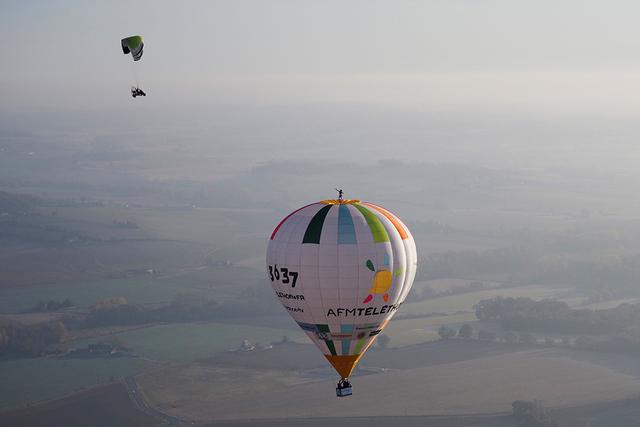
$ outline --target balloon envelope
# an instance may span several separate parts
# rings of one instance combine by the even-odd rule
[[[267,252],[267,274],[277,296],[285,308],[343,378],[348,378],[358,361],[396,312],[410,290],[415,276],[417,263],[415,242],[408,229],[400,219],[382,207],[357,200],[324,200],[298,209],[283,219],[272,233]]]

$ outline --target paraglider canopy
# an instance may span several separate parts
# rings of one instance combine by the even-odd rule
[[[141,59],[143,52],[143,47],[144,45],[142,36],[138,35],[127,37],[121,40],[121,44],[124,55],[131,53],[134,61],[138,61]]]

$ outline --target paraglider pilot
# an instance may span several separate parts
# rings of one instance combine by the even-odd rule
[[[139,88],[137,87],[132,87],[131,90],[132,97],[134,98],[137,96],[146,96],[146,93]]]

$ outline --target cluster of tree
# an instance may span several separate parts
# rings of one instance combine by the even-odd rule
[[[84,197],[84,196],[77,199],[76,198],[62,199],[46,199],[42,201],[42,206],[53,207],[104,207],[106,203],[99,201],[95,200],[89,197]],[[66,188],[70,188],[87,189],[84,185],[78,183],[68,182],[64,184],[68,187]]]
[[[518,422],[518,423],[524,427],[560,427],[560,425],[557,421],[553,420],[550,414],[546,411],[541,402],[536,400],[532,401],[527,401],[517,400],[512,403],[512,412],[514,417]]]
[[[41,301],[36,304],[29,312],[47,312],[58,311],[66,308],[73,307],[73,302],[68,298],[60,301],[51,300],[47,302]]]
[[[628,354],[633,355],[640,355],[640,332],[636,331],[632,332],[627,331],[610,336],[588,336],[584,335],[580,336],[574,340],[565,335],[559,340],[548,336],[544,338],[544,345],[548,346],[563,345],[585,350]],[[498,341],[511,344],[535,345],[539,343],[538,338],[534,334],[527,332],[516,333],[512,331],[508,331],[500,336],[493,332],[483,330],[479,330],[477,334],[477,339],[484,341]],[[464,338],[472,338],[473,334],[473,330],[470,325],[463,325],[458,331],[443,324],[438,332],[441,339]]]
[[[154,311],[152,309],[148,309],[141,305],[128,304],[124,298],[120,298],[125,301],[119,303],[115,301],[102,301],[94,305],[81,326],[88,327],[93,327],[119,325],[128,325],[153,322],[158,320],[149,315]]]
[[[27,356],[38,356],[44,354],[48,349],[62,342],[66,335],[66,328],[60,321],[41,323],[30,325],[26,325],[13,322],[8,322],[0,324],[0,354]]]
[[[608,334],[626,331],[640,324],[640,304],[623,304],[615,308],[605,310],[573,309],[564,302],[551,300],[535,301],[529,298],[509,298],[498,297],[491,299],[483,300],[474,306],[477,319],[499,321],[505,329],[546,333],[593,334]]]
[[[519,343],[529,345],[533,345],[537,343],[537,338],[534,334],[526,332],[518,334],[512,331],[508,331],[500,336],[493,332],[484,330],[479,330],[477,333],[477,339],[483,341],[499,341],[507,343]],[[453,338],[470,339],[474,337],[474,330],[472,326],[468,324],[464,324],[458,329],[443,325],[439,328],[438,333],[441,339],[451,339]],[[548,338],[544,340],[546,345],[555,345],[556,341],[552,338]],[[564,345],[570,345],[570,340],[565,337],[562,341]]]
[[[0,221],[0,237],[36,242],[43,245],[56,245],[96,240],[56,225],[48,224],[39,220],[38,217],[20,217],[9,220]]]
[[[123,297],[115,297],[111,298],[106,298],[98,300],[95,304],[91,306],[92,313],[93,312],[110,309],[117,307],[128,304],[128,301]]]
[[[123,297],[100,301],[94,305],[82,324],[78,327],[91,327],[117,325],[127,325],[160,322],[185,322],[217,320],[238,317],[256,316],[281,312],[281,308],[274,303],[267,303],[263,300],[247,299],[241,301],[220,303],[214,300],[202,298],[199,294],[177,294],[169,305],[153,308],[140,305],[130,304]]]
[[[441,339],[451,339],[456,337],[464,339],[468,339],[472,338],[473,334],[473,327],[470,325],[465,323],[457,330],[453,328],[443,325],[439,328],[438,333]]]

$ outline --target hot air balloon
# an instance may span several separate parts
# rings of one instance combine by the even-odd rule
[[[271,235],[266,258],[268,276],[276,295],[287,311],[324,355],[341,377],[336,390],[338,397],[351,394],[349,378],[357,363],[396,312],[409,292],[416,274],[417,258],[415,243],[406,225],[391,212],[375,204],[343,199],[341,192],[339,198],[310,204],[291,213],[278,224]]]
[[[121,40],[121,44],[122,50],[125,55],[131,54],[134,62],[138,61],[142,58],[144,45],[142,36],[138,35],[127,37]],[[139,79],[138,74],[138,70],[134,65],[133,70],[135,76],[136,84],[131,89],[131,93],[134,99],[137,96],[146,96],[146,93],[140,89]]]

